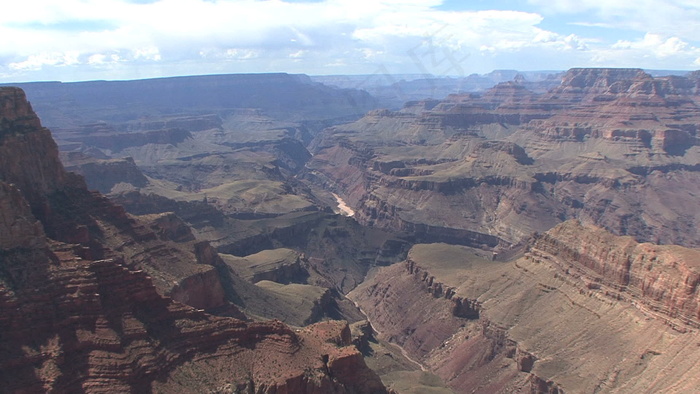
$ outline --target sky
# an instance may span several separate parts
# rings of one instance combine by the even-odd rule
[[[354,74],[432,74],[436,76],[466,76],[473,73],[486,73],[496,69],[539,70],[563,70],[573,67],[636,67],[648,69],[681,70],[700,70],[700,0],[385,0],[19,0],[3,3],[0,21],[0,82],[108,80],[136,79],[183,75],[283,72],[317,75]]]

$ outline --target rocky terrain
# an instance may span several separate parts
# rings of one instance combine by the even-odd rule
[[[225,289],[214,265],[218,256],[207,244],[195,243],[191,233],[182,229],[177,217],[162,215],[137,220],[99,194],[88,191],[80,177],[65,172],[58,158],[58,150],[47,129],[43,128],[21,90],[3,87],[0,91],[0,289],[0,382],[6,392],[200,392],[204,391],[273,393],[278,392],[387,392],[376,374],[367,368],[358,349],[354,345],[346,322],[324,322],[296,331],[277,321],[255,323],[207,314],[200,309],[223,307],[240,315],[236,307],[225,300]]]
[[[529,249],[522,257],[503,262],[488,259],[468,247],[444,244],[415,245],[405,262],[380,269],[373,277],[349,294],[367,314],[380,336],[402,346],[409,356],[440,376],[457,392],[618,392],[622,393],[657,392],[694,392],[698,383],[698,279],[700,272],[700,251],[681,247],[637,243],[630,237],[615,236],[597,227],[569,220],[531,241]]]
[[[277,215],[294,211],[312,210],[321,205],[309,190],[301,190],[293,178],[311,156],[305,146],[317,131],[330,125],[356,118],[376,106],[375,100],[363,90],[334,88],[320,84],[303,75],[275,74],[242,74],[181,77],[131,81],[99,81],[68,83],[52,82],[19,84],[30,96],[34,107],[64,153],[62,159],[68,168],[83,175],[90,188],[108,194],[138,191],[180,201],[207,201],[226,214],[259,215]]]
[[[561,74],[501,71],[463,79],[464,89],[439,100],[459,81],[420,79],[367,87],[377,98],[357,89],[358,78],[327,77],[324,81],[344,88],[324,86],[304,76],[281,74],[169,78],[143,81],[23,84],[50,131],[44,128],[18,88],[0,88],[0,342],[0,378],[9,391],[107,391],[106,387],[138,392],[515,392],[550,393],[573,392],[693,392],[697,383],[700,318],[698,208],[700,74],[654,76],[637,69],[573,69]],[[395,91],[416,95],[399,110],[376,109],[378,104],[402,98]]]
[[[580,218],[600,225],[615,234],[635,236],[636,240],[699,247],[700,209],[697,198],[699,152],[697,135],[700,113],[697,75],[653,77],[637,69],[571,69],[562,78],[560,85],[544,93],[535,93],[518,81],[504,82],[481,94],[453,95],[443,100],[412,101],[399,111],[377,110],[355,122],[326,129],[310,145],[313,158],[308,164],[306,178],[340,195],[356,213],[357,221],[377,227],[420,234],[431,240],[456,241],[464,245],[500,249],[521,243],[534,232],[543,232],[568,218]]]

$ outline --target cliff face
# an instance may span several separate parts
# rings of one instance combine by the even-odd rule
[[[480,257],[468,248],[444,244],[418,245],[411,250],[408,260],[383,269],[349,295],[367,314],[380,337],[401,345],[410,356],[441,377],[457,392],[510,392],[521,390],[536,392],[660,392],[693,390],[698,381],[698,329],[697,284],[699,255],[696,249],[636,243],[631,237],[615,236],[600,228],[571,220],[563,223],[532,241],[527,252],[522,257],[504,263]]]
[[[490,320],[485,313],[481,301],[459,293],[459,279],[467,275],[473,275],[472,269],[477,269],[470,259],[481,261],[479,257],[469,254],[464,247],[440,244],[414,246],[407,261],[383,268],[370,280],[362,284],[349,295],[367,315],[380,338],[398,344],[414,360],[420,363],[423,368],[440,376],[456,393],[486,392],[558,392],[558,384],[531,374],[532,366],[527,360],[533,357],[510,337],[504,327]],[[433,269],[415,254],[422,248],[428,248],[430,254],[443,258],[446,250],[452,249],[464,254],[456,263],[462,266],[441,277],[441,270]],[[536,391],[540,381],[545,390]]]
[[[577,221],[569,221],[540,236],[534,244],[532,250],[533,257],[545,259],[563,269],[571,268],[568,274],[585,282],[588,288],[604,291],[609,297],[635,301],[638,307],[657,313],[672,324],[677,321],[694,328],[700,328],[700,251],[673,245],[658,245],[646,243],[639,244],[630,237],[617,237],[599,228],[584,225]],[[577,262],[575,266],[570,265],[570,261]]]
[[[131,189],[146,186],[149,181],[138,168],[132,158],[106,160],[94,159],[79,152],[61,153],[61,159],[67,171],[75,172],[81,175],[85,178],[87,185],[90,190],[96,190],[105,194],[110,193],[115,186],[125,189]]]
[[[1,181],[14,184],[23,191],[31,203],[37,205],[45,195],[56,190],[64,184],[65,178],[62,165],[58,157],[58,151],[49,131],[41,126],[40,121],[32,109],[22,90],[3,88],[0,92],[0,132],[0,165],[3,170],[0,176]]]
[[[0,182],[0,230],[0,244],[4,245],[7,249],[21,248],[28,249],[37,249],[45,246],[44,233],[41,224],[32,214],[29,205],[17,188],[4,182]]]
[[[128,391],[151,392],[195,392],[221,390],[229,384],[232,390],[247,388],[263,393],[285,390],[292,392],[383,392],[381,383],[364,365],[358,351],[348,342],[333,342],[319,338],[320,334],[330,335],[328,328],[309,327],[304,332],[296,333],[281,323],[245,323],[235,319],[210,316],[159,295],[145,272],[132,270],[115,260],[88,261],[78,258],[68,247],[55,245],[52,251],[57,261],[40,261],[36,255],[30,262],[13,256],[3,262],[5,269],[14,270],[18,264],[34,263],[33,271],[21,279],[5,276],[0,298],[2,346],[0,381],[8,392],[22,391],[101,392]],[[339,365],[338,359],[354,366],[355,374],[349,374],[346,366]],[[334,329],[338,337],[345,327],[339,326]],[[333,360],[326,366],[322,356]],[[43,289],[38,295],[35,288]]]
[[[236,319],[211,316],[160,294],[171,293],[173,297],[200,308],[220,306],[222,290],[210,258],[194,253],[191,235],[183,234],[171,220],[152,218],[151,225],[133,218],[98,194],[89,192],[80,178],[64,172],[48,130],[43,129],[20,89],[0,88],[0,125],[0,279],[0,383],[7,392],[112,392],[117,391],[152,392],[249,391],[264,393],[283,392],[386,392],[378,378],[366,368],[359,354],[342,333],[349,329],[341,323],[328,323],[296,332],[279,322],[247,323]]]
[[[560,85],[542,93],[534,93],[517,81],[500,84],[481,95],[453,95],[436,103],[409,103],[401,112],[373,111],[357,122],[330,128],[320,134],[310,148],[315,155],[309,163],[306,178],[339,194],[356,211],[356,219],[364,224],[419,233],[425,228],[465,231],[495,238],[500,247],[521,243],[534,232],[544,232],[566,219],[578,218],[598,224],[618,235],[630,235],[641,241],[698,246],[699,208],[694,197],[699,179],[696,163],[700,158],[697,124],[700,120],[700,98],[695,77],[653,77],[637,69],[571,69],[562,78]]]
[[[648,149],[657,154],[681,155],[696,143],[697,129],[693,119],[697,118],[697,95],[691,87],[694,83],[693,79],[678,77],[654,78],[638,69],[571,69],[563,78],[561,86],[552,90],[538,100],[546,102],[564,101],[574,103],[573,111],[558,113],[544,121],[531,124],[529,129],[555,140],[570,139],[581,141],[587,138],[598,138],[613,141],[623,141],[642,150]]]

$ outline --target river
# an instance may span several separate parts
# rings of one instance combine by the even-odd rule
[[[351,217],[355,215],[355,211],[346,204],[346,203],[341,197],[334,193],[332,193],[338,205],[337,206],[341,214],[345,216]]]

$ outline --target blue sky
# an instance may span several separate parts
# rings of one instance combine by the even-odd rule
[[[317,0],[313,1],[251,0],[22,0],[3,5],[0,24],[0,82],[52,80],[70,81],[104,79],[112,80],[195,74],[281,72],[315,74],[430,73],[439,76],[456,76],[488,72],[494,69],[549,70],[576,67],[633,67],[682,70],[700,69],[700,0],[605,0],[505,0],[501,1],[415,0]]]

